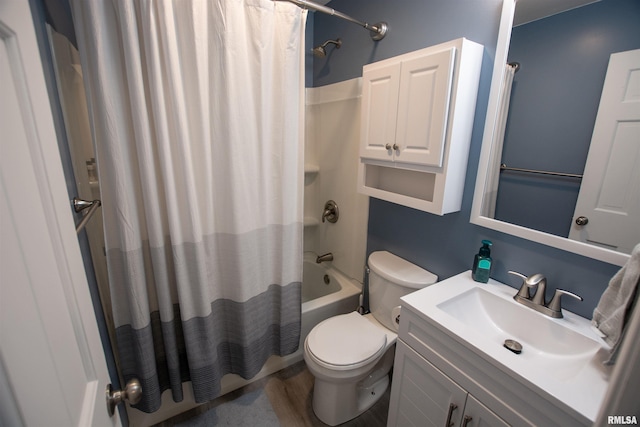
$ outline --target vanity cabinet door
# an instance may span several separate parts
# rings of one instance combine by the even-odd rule
[[[364,158],[383,160],[393,160],[398,108],[398,97],[400,82],[400,74],[401,62],[385,65],[374,64],[368,67],[363,73],[361,125],[361,145],[360,156]]]
[[[508,424],[471,395],[468,394],[461,426],[464,427],[508,427]]]
[[[449,426],[460,426],[467,396],[467,392],[401,341],[397,343],[388,421],[387,426],[445,426],[449,420]]]

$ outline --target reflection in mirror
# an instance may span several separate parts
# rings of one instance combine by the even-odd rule
[[[582,228],[589,229],[600,226],[594,214],[574,212],[579,191],[598,192],[598,187],[591,189],[580,186],[593,132],[610,55],[614,53],[640,47],[640,41],[637,36],[637,20],[628,20],[637,6],[637,1],[605,0],[532,22],[513,27],[508,60],[522,63],[522,69],[514,77],[501,162],[511,168],[558,173],[553,175],[503,169],[498,188],[495,212],[496,219],[565,237],[569,236],[575,217],[584,216],[592,219]],[[621,248],[628,252],[634,245],[611,240],[615,231],[597,244]],[[618,215],[614,214],[614,218],[603,218],[601,222],[615,222]],[[636,232],[636,244],[640,239],[640,226]],[[618,211],[623,207],[617,206],[613,210]]]
[[[488,111],[471,222],[621,266],[628,257],[614,252],[610,247],[599,242],[600,247],[566,240],[571,229],[579,227],[573,220],[582,214],[574,212],[581,185],[580,177],[584,172],[610,54],[640,48],[640,40],[637,36],[637,23],[640,19],[640,4],[634,0],[604,0],[514,27],[508,56],[510,25],[503,23],[497,51]],[[637,185],[628,195],[627,203],[640,205],[640,198],[633,199],[633,194],[640,194],[640,177],[637,165],[626,166],[631,173],[628,181]],[[505,65],[508,60],[521,63],[521,68],[514,78],[511,93],[504,89]],[[504,142],[500,135],[499,110],[504,104],[500,96],[510,101],[506,122],[503,128]],[[571,176],[559,176],[500,169],[501,162],[511,168],[567,173]],[[630,140],[640,141],[638,126],[627,129]],[[640,160],[640,150],[628,141],[630,151],[635,150],[635,158]],[[528,0],[520,0],[517,5],[525,5]]]

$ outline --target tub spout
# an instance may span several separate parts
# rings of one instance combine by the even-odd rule
[[[318,256],[316,259],[316,263],[320,264],[319,263],[327,261],[333,261],[334,258],[332,253],[326,253],[326,254]]]

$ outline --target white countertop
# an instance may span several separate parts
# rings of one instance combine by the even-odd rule
[[[491,279],[486,285],[472,280],[471,272],[468,271],[402,297],[403,304],[412,309],[428,322],[434,323],[463,340],[464,344],[496,362],[503,372],[519,377],[591,420],[595,420],[607,389],[611,368],[603,365],[602,361],[608,359],[608,348],[592,328],[589,320],[563,309],[564,318],[554,319],[515,302],[513,298],[518,290]],[[503,347],[504,339],[515,339],[523,345],[522,354],[515,354]],[[480,299],[492,304],[479,303]],[[484,294],[485,291],[497,298]]]

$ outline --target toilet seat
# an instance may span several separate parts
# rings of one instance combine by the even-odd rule
[[[306,345],[309,355],[320,365],[329,369],[340,370],[354,369],[363,366],[376,359],[385,351],[387,340],[387,334],[356,311],[348,314],[335,316],[325,320],[312,329],[307,338]]]

